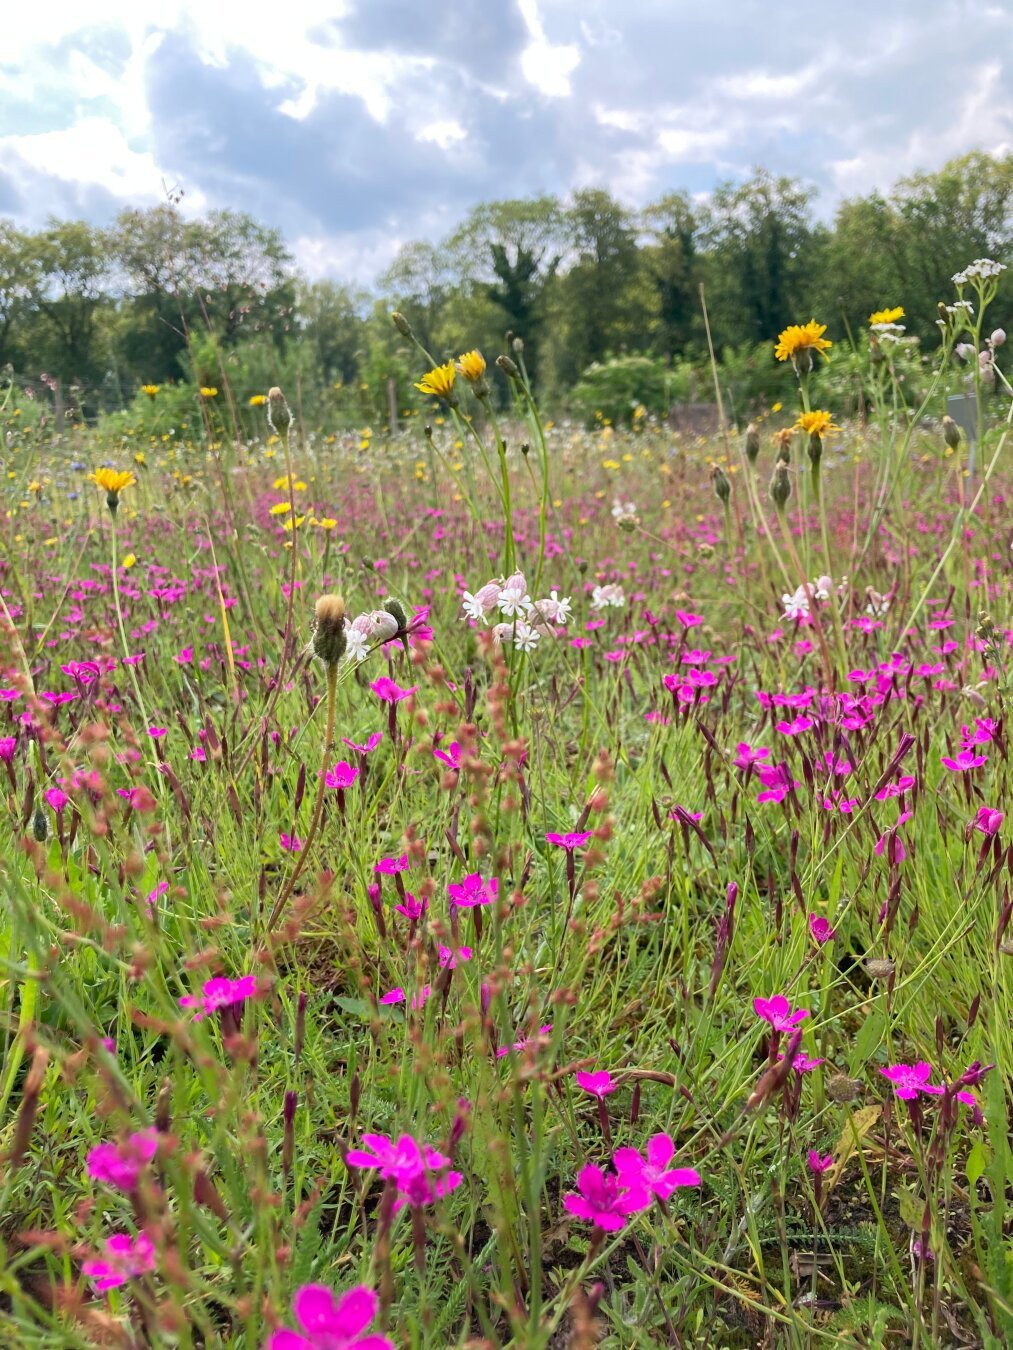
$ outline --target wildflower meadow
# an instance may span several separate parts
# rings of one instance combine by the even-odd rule
[[[938,286],[938,315],[917,386],[905,378],[904,296],[887,295],[860,332],[826,315],[786,314],[763,348],[790,393],[733,422],[717,390],[715,432],[675,432],[662,412],[553,422],[532,389],[521,338],[447,358],[418,339],[413,313],[394,312],[422,412],[406,429],[365,443],[305,424],[294,387],[234,387],[226,366],[192,392],[192,432],[32,420],[8,386],[2,402],[4,515],[0,523],[0,1342],[5,1346],[385,1350],[389,1347],[985,1346],[1013,1341],[1011,651],[1010,389],[998,292],[1003,265],[981,257]],[[946,413],[954,387],[967,397],[971,421]],[[153,420],[167,391],[150,382],[142,392]]]

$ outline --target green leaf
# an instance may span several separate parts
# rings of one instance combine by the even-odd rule
[[[882,1040],[886,1025],[886,1016],[881,1007],[874,1007],[868,1014],[855,1039],[854,1046],[849,1064],[849,1074],[854,1077],[869,1061]]]
[[[969,1185],[973,1187],[984,1173],[991,1156],[991,1152],[980,1138],[974,1144],[968,1156],[965,1168],[966,1177]]]

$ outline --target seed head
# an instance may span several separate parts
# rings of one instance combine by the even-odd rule
[[[942,420],[942,425],[945,444],[951,449],[955,450],[959,447],[960,441],[960,431],[954,419],[948,415],[945,415]]]
[[[316,603],[312,644],[315,655],[327,665],[336,665],[342,658],[346,650],[345,617],[345,607],[343,598],[337,594],[328,594],[320,597]]]
[[[277,435],[282,436],[287,434],[293,420],[291,410],[283,393],[279,387],[275,386],[268,391],[268,405],[267,418],[268,424]]]
[[[895,963],[888,958],[870,958],[864,964],[864,969],[871,981],[885,981],[891,977],[895,969]]]
[[[836,1103],[848,1102],[856,1099],[863,1094],[864,1086],[860,1080],[853,1079],[844,1074],[834,1074],[827,1080],[826,1091],[828,1098]]]

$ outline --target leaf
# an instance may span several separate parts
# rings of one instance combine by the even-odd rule
[[[832,1189],[838,1182],[850,1160],[881,1116],[881,1106],[871,1105],[860,1109],[849,1116],[842,1133],[833,1151],[835,1163],[827,1178],[828,1189]]]
[[[982,1140],[978,1139],[974,1144],[968,1156],[965,1168],[965,1173],[969,1186],[974,1187],[979,1179],[983,1175],[991,1157],[991,1153]]]
[[[854,1077],[863,1066],[868,1063],[881,1041],[886,1027],[886,1015],[883,1009],[877,1006],[868,1013],[855,1039],[854,1047],[849,1064],[849,1074]]]
[[[339,1008],[350,1014],[364,1018],[369,1018],[372,1014],[372,1007],[366,1000],[340,997],[334,1000]]]
[[[925,1208],[925,1202],[915,1191],[901,1187],[898,1191],[898,1201],[900,1216],[906,1225],[917,1232],[921,1230]]]

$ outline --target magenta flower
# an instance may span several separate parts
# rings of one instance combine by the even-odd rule
[[[897,830],[904,824],[913,817],[913,813],[909,811],[901,813],[894,827],[890,830],[884,832],[877,841],[874,849],[876,856],[882,856],[887,850],[891,849],[890,860],[895,863],[903,862],[907,855],[906,848],[897,834]]]
[[[931,1066],[926,1061],[920,1061],[913,1065],[898,1064],[882,1068],[878,1071],[890,1081],[898,1098],[905,1100],[916,1099],[921,1092],[930,1095],[940,1095],[944,1092],[944,1087],[929,1084],[928,1080],[932,1072]]]
[[[303,845],[303,841],[298,838],[295,834],[290,834],[282,831],[279,835],[281,846],[284,850],[296,853],[300,851]]]
[[[502,1058],[514,1051],[523,1051],[530,1048],[539,1048],[545,1043],[545,1039],[552,1031],[552,1024],[546,1024],[538,1029],[536,1035],[514,1041],[511,1046],[504,1046],[497,1050],[497,1058]]]
[[[104,1244],[105,1258],[93,1258],[82,1263],[82,1272],[94,1281],[96,1290],[101,1293],[124,1284],[130,1279],[153,1270],[155,1266],[155,1253],[153,1245],[147,1234],[141,1232],[135,1240],[128,1234],[116,1234],[107,1239]]]
[[[446,751],[435,747],[433,751],[434,757],[446,764],[452,769],[459,770],[462,750],[459,742],[455,741],[449,744]]]
[[[895,782],[887,785],[875,794],[877,800],[883,801],[898,796],[914,787],[916,783],[915,777],[907,775],[902,777]]]
[[[808,922],[811,935],[818,944],[822,945],[834,938],[836,930],[831,926],[826,918],[814,913],[810,913]]]
[[[55,787],[47,789],[43,795],[45,799],[50,806],[57,814],[62,811],[69,801],[68,795],[60,789]]]
[[[492,877],[487,881],[483,879],[480,873],[476,872],[467,875],[461,883],[449,883],[447,889],[452,902],[457,906],[469,908],[494,902],[498,894],[498,878]]]
[[[4,737],[0,739],[0,761],[8,763],[12,761],[17,742],[14,737]]]
[[[421,1145],[411,1136],[402,1134],[396,1142],[383,1135],[368,1133],[362,1136],[365,1149],[349,1149],[344,1158],[349,1167],[370,1169],[375,1167],[383,1179],[393,1179],[398,1187],[399,1195],[394,1207],[395,1211],[407,1204],[416,1207],[429,1204],[457,1188],[464,1178],[461,1173],[447,1170],[451,1160],[430,1145]]]
[[[644,1186],[626,1187],[617,1176],[607,1175],[597,1166],[588,1163],[579,1173],[577,1179],[578,1193],[570,1193],[564,1196],[564,1206],[568,1213],[589,1222],[602,1231],[617,1231],[625,1227],[628,1216],[642,1211],[651,1205],[650,1194]]]
[[[952,772],[966,772],[983,765],[987,762],[987,756],[975,754],[972,748],[962,748],[955,758],[943,756],[940,763]]]
[[[1004,819],[1003,812],[983,805],[978,810],[972,825],[974,829],[988,836],[995,836],[998,832]]]
[[[547,832],[545,836],[547,842],[571,852],[575,849],[584,845],[594,832],[587,831],[580,833],[572,832],[564,834],[551,832]]]
[[[152,726],[148,728],[148,734],[153,739],[160,739],[167,734],[167,728],[165,727]]]
[[[810,1015],[808,1010],[800,1009],[792,1012],[787,998],[782,995],[777,995],[769,999],[754,998],[754,1010],[759,1017],[769,1023],[776,1032],[791,1032],[796,1025]]]
[[[292,1304],[295,1319],[302,1329],[301,1333],[287,1329],[276,1330],[268,1340],[263,1350],[394,1350],[393,1342],[383,1335],[362,1335],[376,1316],[378,1301],[376,1295],[365,1285],[354,1286],[338,1298],[327,1286],[303,1285],[296,1293]]]
[[[346,761],[342,760],[337,762],[334,767],[325,774],[325,785],[331,788],[343,790],[352,786],[359,775],[359,769],[353,766]]]
[[[403,853],[400,857],[394,858],[390,857],[381,859],[375,866],[374,871],[382,875],[394,875],[407,869],[409,862],[407,853]]]
[[[818,1067],[825,1062],[824,1058],[811,1058],[799,1051],[796,1055],[792,1064],[793,1071],[800,1076],[813,1071]],[[780,1063],[785,1057],[779,1054],[777,1058]]]
[[[819,1155],[818,1151],[810,1149],[808,1153],[807,1158],[807,1163],[811,1171],[816,1174],[821,1174],[829,1170],[833,1165],[834,1161],[833,1156],[829,1154],[824,1156]]]
[[[402,701],[417,691],[417,685],[407,689],[400,687],[397,683],[387,676],[383,676],[371,683],[370,687],[382,702],[390,704]]]
[[[755,774],[765,789],[756,795],[757,803],[763,803],[768,801],[781,802],[789,792],[801,785],[795,780],[785,764],[779,764],[775,766],[757,765]]]
[[[582,1090],[596,1097],[600,1100],[617,1090],[619,1085],[612,1082],[610,1073],[606,1071],[587,1072],[583,1071],[578,1071],[575,1076],[577,1084]]]
[[[695,1169],[667,1167],[676,1153],[674,1142],[667,1133],[658,1133],[648,1140],[645,1158],[638,1150],[628,1147],[617,1149],[612,1158],[617,1171],[619,1183],[633,1190],[642,1187],[664,1201],[669,1199],[675,1189],[685,1186],[699,1186],[702,1182],[699,1174]]]
[[[465,945],[455,950],[440,943],[438,947],[438,961],[441,969],[448,968],[452,970],[456,968],[458,961],[466,962],[471,959],[472,949]]]
[[[354,742],[347,738],[343,738],[343,743],[358,754],[365,755],[371,752],[379,745],[383,737],[383,732],[374,732],[369,737],[365,744],[359,744]]]
[[[155,1154],[158,1147],[158,1132],[153,1127],[143,1131],[132,1133],[124,1143],[106,1143],[95,1146],[87,1153],[87,1172],[92,1179],[129,1193],[135,1189],[142,1170]]]
[[[417,922],[428,909],[428,900],[424,898],[420,900],[411,893],[406,891],[404,902],[396,905],[395,910],[408,918],[413,922]]]
[[[769,757],[771,751],[766,747],[760,747],[754,750],[747,742],[739,742],[736,747],[736,754],[733,762],[736,767],[744,770],[757,763]]]
[[[204,983],[201,993],[183,996],[178,1001],[181,1007],[194,1007],[198,1009],[194,1016],[194,1020],[200,1020],[205,1016],[218,1010],[241,1003],[257,994],[257,984],[255,975],[249,974],[234,980],[223,977],[215,977]]]
[[[386,1006],[391,1006],[405,1002],[407,998],[406,991],[401,987],[395,987],[379,998],[379,1003]],[[425,985],[412,995],[409,1006],[412,1010],[416,1010],[424,1006],[431,993],[431,986]]]

